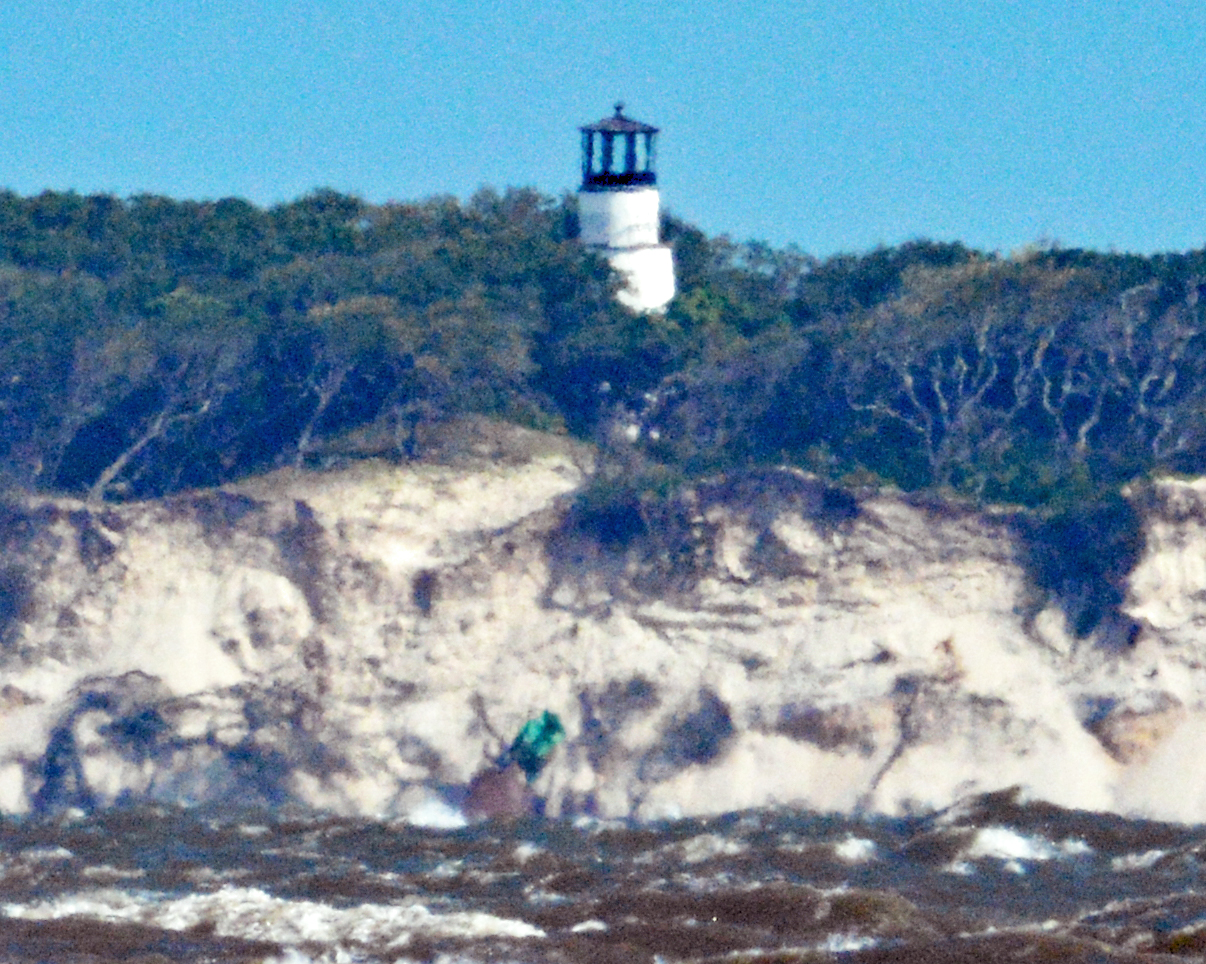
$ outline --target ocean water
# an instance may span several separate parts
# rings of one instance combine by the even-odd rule
[[[463,826],[453,811],[431,810],[404,821],[371,821],[292,813],[239,813],[143,807],[0,821],[0,961],[96,962],[465,962],[674,962],[919,961],[1144,961],[1200,959],[1206,954],[1206,829],[1064,810],[1004,793],[971,799],[945,812],[904,819],[850,818],[777,808],[650,825],[580,819],[528,819]]]

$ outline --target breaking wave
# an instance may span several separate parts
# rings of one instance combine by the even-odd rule
[[[445,810],[424,824],[262,813],[226,815],[162,808],[131,808],[57,819],[0,820],[0,935],[10,961],[164,958],[200,962],[516,962],[738,962],[764,964],[831,959],[957,961],[1021,958],[1124,961],[1206,953],[1206,896],[1199,895],[1206,830],[1067,810],[1004,793],[977,798],[947,812],[905,819],[862,819],[775,809],[652,824],[590,820],[531,820],[460,826]]]

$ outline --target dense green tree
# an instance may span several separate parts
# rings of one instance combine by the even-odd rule
[[[679,294],[663,314],[633,315],[613,297],[621,282],[605,261],[576,243],[576,199],[553,199],[523,188],[381,205],[322,189],[265,210],[236,199],[196,202],[146,195],[125,199],[50,192],[30,198],[0,191],[0,481],[7,485],[87,493],[96,499],[151,495],[289,463],[309,464],[344,434],[378,424],[399,458],[418,455],[422,423],[469,411],[567,429],[603,445],[617,478],[671,481],[783,461],[841,478],[875,478],[909,488],[932,486],[987,500],[1033,505],[1051,513],[1154,471],[1206,469],[1205,252],[1142,257],[1044,248],[1006,259],[928,240],[818,261],[794,250],[709,237],[672,216],[664,219],[664,236],[674,246]]]

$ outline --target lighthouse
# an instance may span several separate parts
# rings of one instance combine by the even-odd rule
[[[582,185],[578,193],[581,242],[604,255],[628,283],[618,296],[621,303],[638,312],[661,311],[675,294],[675,278],[671,248],[660,243],[660,201],[655,172],[655,138],[659,129],[624,116],[622,103],[616,103],[614,115],[580,128],[582,139]]]

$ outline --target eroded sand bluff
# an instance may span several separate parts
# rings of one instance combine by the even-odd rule
[[[566,520],[590,454],[558,438],[479,424],[439,462],[403,465],[368,459],[323,472],[284,470],[234,486],[144,503],[98,506],[62,499],[11,497],[2,506],[0,571],[0,810],[14,812],[148,800],[278,805],[290,801],[347,814],[400,815],[439,811],[534,711],[556,711],[569,734],[537,785],[550,811],[650,818],[774,805],[891,812],[941,807],[964,795],[1020,784],[1028,795],[1068,806],[1190,821],[1206,820],[1206,772],[1195,753],[1206,732],[1206,482],[1158,482],[1140,505],[1146,548],[1124,587],[1122,641],[1117,618],[1081,640],[1066,632],[1064,613],[1035,590],[1008,519],[872,492],[851,499],[794,472],[767,473],[699,491],[686,558],[667,547],[600,542]]]

